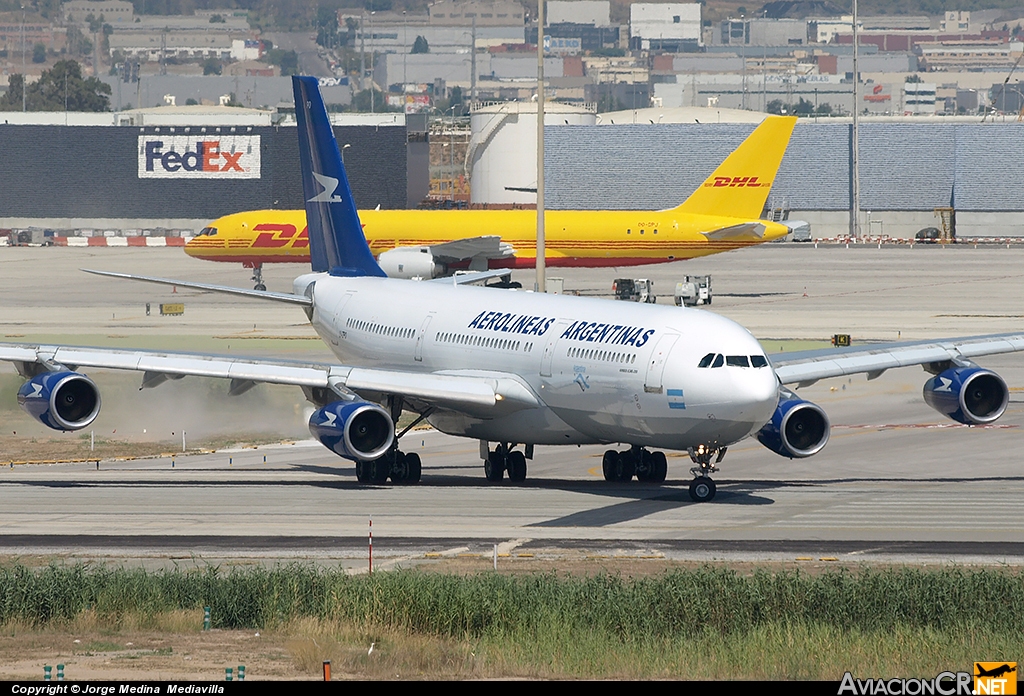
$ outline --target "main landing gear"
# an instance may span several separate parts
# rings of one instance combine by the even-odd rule
[[[667,461],[664,452],[650,452],[645,448],[635,445],[628,450],[617,452],[613,450],[609,450],[604,453],[602,464],[603,473],[606,481],[630,481],[635,475],[638,481],[646,482],[661,483],[665,481],[667,474]]]
[[[261,291],[266,291],[267,289],[262,277],[262,263],[255,263],[253,266],[253,275],[251,279],[254,283],[254,290]]]
[[[716,485],[709,475],[719,470],[716,464],[721,462],[728,449],[724,447],[719,449],[704,445],[700,445],[696,448],[689,448],[688,453],[696,466],[691,468],[691,472],[695,477],[688,488],[691,499],[695,502],[708,502],[716,496]]]
[[[494,451],[488,451],[488,445],[487,441],[481,441],[481,456],[484,461],[484,470],[487,481],[498,482],[502,480],[506,472],[510,481],[515,482],[521,482],[525,480],[527,475],[527,459],[532,459],[533,453],[533,445],[526,445],[523,451],[513,450],[515,443],[499,443]]]
[[[398,449],[401,437],[426,418],[432,412],[429,408],[401,432],[396,434],[391,448],[382,456],[376,460],[355,462],[357,479],[360,483],[370,483],[383,484],[390,478],[393,484],[412,484],[419,483],[421,478],[421,459],[417,453],[405,453]],[[390,412],[393,422],[397,423],[404,406],[402,398],[392,396],[387,399],[386,406]]]
[[[371,483],[384,484],[390,478],[393,484],[410,484],[419,483],[421,476],[421,461],[419,455],[415,453],[403,453],[395,446],[380,458],[370,461],[356,461],[356,468],[357,480],[361,483]]]

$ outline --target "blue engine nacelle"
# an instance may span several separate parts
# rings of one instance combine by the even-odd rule
[[[1002,415],[1008,404],[1008,389],[1004,380],[992,371],[977,367],[960,367],[949,369],[927,381],[923,390],[923,396],[926,403],[939,412],[956,421],[965,424],[986,424],[994,421]]]
[[[18,393],[18,402],[23,409],[43,424],[55,430],[72,431],[86,427],[94,421],[100,410],[101,405],[99,391],[95,384],[86,376],[70,371],[41,373],[24,383]]]
[[[394,441],[395,433],[394,424],[388,412],[379,405],[361,401],[337,401],[315,411],[309,419],[309,430],[314,437],[330,450],[347,459],[369,461],[379,458],[389,450]]]
[[[830,432],[830,422],[824,411],[816,404],[794,397],[783,396],[780,401],[771,419],[757,434],[757,438],[764,446],[780,455],[791,458],[802,458],[812,456],[824,448],[828,441]]]

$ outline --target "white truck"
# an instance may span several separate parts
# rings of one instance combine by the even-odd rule
[[[712,301],[712,281],[710,275],[698,276],[691,276],[687,275],[682,282],[677,283],[674,297],[676,306],[687,306],[710,305]]]

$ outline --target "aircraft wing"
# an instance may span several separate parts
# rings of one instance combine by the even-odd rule
[[[511,245],[501,242],[500,236],[482,236],[470,238],[459,239],[439,244],[429,245],[431,255],[445,263],[450,263],[469,258],[501,259],[514,255],[514,250]]]
[[[748,222],[701,233],[710,240],[753,239],[763,239],[765,233],[767,228],[764,224],[757,222]]]
[[[354,394],[371,399],[387,395],[398,395],[427,404],[485,417],[493,417],[540,405],[539,401],[517,376],[499,372],[455,373],[450,372],[422,373],[383,369],[285,361],[254,360],[212,355],[63,346],[0,344],[0,359],[14,363],[23,375],[29,376],[40,370],[93,368],[131,370],[143,373],[143,387],[157,385],[165,379],[187,376],[213,377],[232,380],[232,392],[241,394],[249,383],[271,383],[333,390],[341,400]]]
[[[828,349],[789,353],[781,353],[769,356],[776,373],[783,384],[797,384],[805,387],[823,378],[865,373],[870,380],[876,378],[888,369],[912,365],[933,366],[941,370],[950,364],[970,362],[972,358],[1024,350],[1024,334],[996,334],[982,336],[913,342],[869,344],[862,347]]]

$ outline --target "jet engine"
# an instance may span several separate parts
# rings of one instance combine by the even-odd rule
[[[978,367],[955,367],[946,370],[927,381],[923,389],[923,397],[927,404],[937,411],[957,422],[965,424],[986,424],[994,421],[1002,415],[1008,404],[1008,389],[1004,380],[997,373]]]
[[[411,279],[416,278],[431,279],[443,276],[448,271],[445,264],[436,262],[434,257],[429,247],[400,247],[381,253],[378,257],[377,261],[382,270],[391,278]]]
[[[394,424],[388,412],[379,405],[362,401],[336,401],[317,410],[310,416],[309,429],[313,437],[335,453],[347,459],[369,461],[379,458],[391,448],[395,437]]]
[[[829,419],[823,410],[816,404],[800,399],[790,392],[783,394],[771,419],[757,434],[757,438],[764,446],[780,455],[791,458],[804,458],[814,455],[824,448],[829,439],[830,425]]]
[[[18,393],[18,402],[23,409],[46,426],[56,430],[71,431],[86,427],[94,421],[100,410],[101,401],[98,388],[88,377],[71,371],[43,372],[24,383]]]

